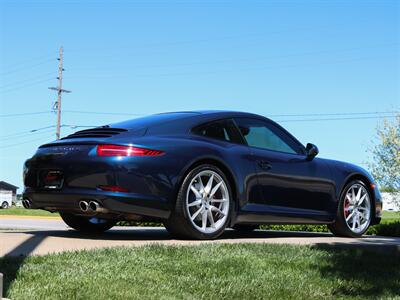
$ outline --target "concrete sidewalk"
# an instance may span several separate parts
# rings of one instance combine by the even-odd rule
[[[0,256],[39,255],[86,249],[102,248],[118,246],[139,246],[153,244],[176,245],[197,245],[205,243],[260,243],[306,245],[326,245],[338,247],[357,247],[369,248],[375,251],[393,251],[400,254],[400,238],[367,236],[361,239],[339,238],[327,233],[322,233],[265,231],[259,230],[248,233],[242,233],[231,230],[226,230],[219,240],[211,241],[177,240],[173,239],[164,228],[156,227],[115,227],[103,234],[83,234],[70,229],[60,218],[53,217],[5,216],[0,216]]]
[[[20,231],[6,231],[0,232],[0,256],[41,255],[86,249],[104,248],[118,246],[126,246],[133,247],[152,244],[175,245],[199,245],[209,243],[259,243],[326,246],[368,248],[375,251],[388,251],[400,253],[400,238],[378,237],[365,237],[360,239],[342,238],[334,237],[330,234],[294,232],[263,231],[259,230],[249,233],[239,233],[232,230],[227,230],[220,239],[212,241],[178,240],[172,239],[164,228],[122,227],[117,227],[105,233],[93,235],[83,234],[72,230]]]

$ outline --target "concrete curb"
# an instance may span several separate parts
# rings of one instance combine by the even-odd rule
[[[33,216],[15,215],[0,215],[0,220],[3,219],[7,219],[26,220],[62,220],[61,217],[55,216],[54,217],[50,216]]]

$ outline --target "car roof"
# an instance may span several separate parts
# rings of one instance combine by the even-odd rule
[[[227,111],[217,110],[200,110],[198,111],[191,111],[169,112],[151,115],[137,118],[108,125],[107,126],[115,128],[135,129],[155,127],[161,125],[167,127],[172,127],[168,125],[172,125],[177,122],[179,123],[180,127],[191,126],[197,123],[210,121],[215,119],[237,117],[241,116],[262,118],[265,118],[261,116],[244,112]]]

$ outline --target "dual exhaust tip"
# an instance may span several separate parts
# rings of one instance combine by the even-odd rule
[[[81,211],[86,212],[107,212],[108,210],[101,206],[98,202],[94,201],[88,201],[90,202],[84,201],[80,201],[79,204]],[[31,209],[32,207],[32,201],[28,199],[24,199],[23,201],[22,199],[22,204],[25,209]]]
[[[90,201],[88,202],[83,200],[79,202],[79,206],[81,210],[82,211],[87,213],[88,212],[107,212],[107,209],[106,209],[99,204],[98,202],[94,201]]]
[[[108,210],[101,206],[98,202],[94,201],[88,201],[90,202],[84,201],[80,201],[79,204],[81,211],[86,212],[107,212]],[[24,199],[23,201],[22,199],[22,204],[25,209],[31,209],[32,207],[32,201],[28,199]]]

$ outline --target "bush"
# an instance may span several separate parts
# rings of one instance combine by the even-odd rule
[[[320,232],[330,232],[326,225],[261,225],[260,228],[262,229],[269,230],[292,231]],[[371,226],[368,230],[366,234],[369,235],[374,235],[387,236],[400,237],[400,220],[395,222],[387,223],[382,223],[377,225]]]
[[[383,223],[373,226],[368,229],[367,234],[385,236],[400,237],[400,221],[395,221],[397,222],[387,223]]]
[[[260,229],[267,230],[288,231],[297,231],[316,232],[329,232],[329,231],[326,225],[260,225]]]
[[[129,226],[146,227],[162,227],[163,225],[162,223],[156,222],[148,222],[130,221],[120,221],[115,225],[118,226]]]

